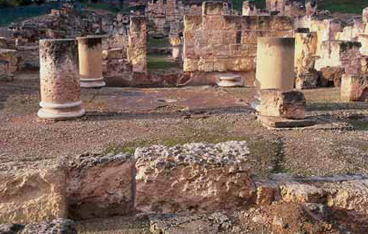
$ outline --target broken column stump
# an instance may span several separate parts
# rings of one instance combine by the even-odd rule
[[[76,40],[68,39],[58,39],[56,40],[40,40],[40,79],[41,99],[40,106],[42,107],[38,112],[38,117],[45,119],[51,119],[56,120],[74,118],[82,116],[86,113],[81,106],[82,102],[80,96],[80,82],[77,62],[78,64],[77,47]]]
[[[302,127],[309,126],[313,124],[315,120],[309,119],[305,119],[305,111],[306,101],[303,93],[299,91],[294,90],[288,91],[284,91],[273,89],[265,89],[260,91],[260,95],[261,103],[259,109],[259,114],[258,118],[262,123],[266,127],[277,128],[281,128]]]
[[[105,86],[104,79],[102,73],[102,37],[78,37],[78,46],[79,64],[80,82],[80,86],[84,88],[97,88]]]
[[[169,147],[158,145],[145,148],[138,148],[135,153],[136,163],[136,187],[135,208],[142,212],[172,213],[193,211],[191,212],[209,212],[219,210],[232,210],[247,204],[251,199],[252,195],[255,191],[254,185],[251,178],[251,174],[247,160],[249,153],[247,142],[243,141],[231,141],[217,144],[212,144],[194,143]]]
[[[260,83],[260,89],[273,89],[288,90],[293,89],[294,85],[295,74],[294,70],[295,44],[295,38],[281,38],[267,37],[258,38],[257,45],[257,59],[256,78]]]

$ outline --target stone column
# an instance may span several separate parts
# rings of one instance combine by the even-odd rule
[[[94,37],[77,37],[78,43],[79,65],[80,82],[80,86],[86,88],[96,88],[105,86],[104,79],[102,73],[102,37]]]
[[[286,38],[258,37],[257,53],[257,57],[256,78],[260,84],[260,89],[271,89],[288,90],[293,89],[295,76],[294,67],[295,45],[295,38]]]
[[[81,106],[82,102],[80,96],[80,82],[77,63],[78,63],[77,48],[76,40],[68,39],[55,39],[51,40],[40,40],[39,44],[40,50],[40,82],[41,100],[40,104],[41,108],[38,113],[39,118],[52,119],[65,119],[79,117],[85,114],[84,110]]]

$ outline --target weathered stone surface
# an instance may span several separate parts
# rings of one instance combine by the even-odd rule
[[[368,100],[368,75],[359,75],[361,76],[348,75],[344,74],[342,79],[341,88],[341,99],[345,101],[364,101]]]
[[[24,225],[18,224],[0,224],[0,234],[15,234],[19,233],[24,229]]]
[[[193,215],[189,216],[167,215],[162,215],[150,217],[150,229],[151,233],[156,234],[164,233],[167,234],[179,234],[198,233],[205,234],[228,233],[237,233],[232,231],[234,227],[233,221],[224,214],[218,212],[208,215]]]
[[[114,215],[125,215],[131,213],[133,209],[134,196],[133,191],[133,176],[134,162],[132,154],[119,154],[103,156],[80,156],[78,160],[71,162],[68,175],[67,188],[67,199],[69,207],[69,215],[77,219],[85,219],[97,217],[108,217]]]
[[[14,72],[18,70],[19,59],[16,50],[6,49],[0,49],[0,60],[4,60],[9,62],[9,71],[13,73]]]
[[[261,103],[259,111],[260,115],[264,116],[275,117],[279,117],[289,119],[303,119],[305,115],[305,111],[306,101],[303,93],[299,91],[284,91],[269,89],[270,90],[265,89],[260,91],[261,97]]]
[[[217,210],[233,209],[240,207],[248,202],[254,191],[253,183],[250,177],[250,171],[247,167],[246,159],[249,152],[246,142],[242,141],[240,142],[233,141],[216,144],[209,144],[195,143],[182,145],[178,145],[173,147],[157,146],[153,146],[145,148],[138,148],[135,153],[136,161],[136,196],[135,205],[138,210],[145,212],[164,212],[166,213],[183,211],[206,212]]]
[[[259,181],[255,181],[255,182],[257,189],[257,193],[256,204],[262,206],[266,205],[270,205],[273,201],[276,201],[280,199],[280,195],[279,188],[276,183],[270,180],[257,180]]]
[[[319,71],[320,85],[323,87],[333,86],[338,87],[341,85],[341,81],[342,77],[345,72],[345,69],[342,67],[324,67]]]
[[[65,185],[66,181],[65,170],[62,166],[52,165],[47,165],[51,162],[43,162],[43,163],[26,166],[9,164],[5,165],[1,165],[0,170],[0,223],[18,223],[37,222],[59,218],[66,218]]]
[[[130,23],[129,43],[127,55],[129,62],[132,64],[133,72],[145,73],[147,71],[146,46],[147,39],[146,38],[146,30],[147,32],[146,18],[144,17],[132,17]]]
[[[317,87],[318,81],[318,73],[316,70],[312,69],[307,72],[303,74],[303,73],[297,75],[297,77],[295,81],[295,88],[298,89],[311,89]]]
[[[58,219],[48,222],[46,222],[34,223],[26,225],[22,231],[18,234],[71,234],[77,234],[76,225],[72,220],[64,219]]]

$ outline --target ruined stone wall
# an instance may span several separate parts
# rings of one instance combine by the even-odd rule
[[[232,16],[213,14],[209,14],[201,16],[185,16],[184,23],[184,71],[193,73],[196,72],[225,72],[230,71],[243,72],[248,73],[243,77],[247,83],[251,84],[255,77],[257,42],[258,37],[288,37],[293,35],[293,24],[291,18],[287,17],[267,16]]]
[[[129,43],[127,56],[129,61],[132,65],[133,69],[133,72],[137,72],[144,73],[147,71],[147,60],[146,56],[147,40],[147,25],[145,17],[132,17],[130,22]]]

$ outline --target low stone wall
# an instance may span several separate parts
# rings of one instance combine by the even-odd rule
[[[308,178],[294,177],[281,174],[271,175],[270,179],[260,180],[252,176],[247,160],[250,153],[245,141],[231,141],[217,144],[194,143],[170,147],[154,146],[136,149],[135,155],[125,153],[102,155],[82,155],[65,165],[54,160],[48,160],[36,163],[7,163],[0,165],[0,223],[24,223],[49,221],[42,224],[33,224],[28,227],[55,225],[57,219],[69,217],[76,219],[102,218],[117,215],[132,215],[136,211],[146,213],[188,213],[198,214],[219,211],[227,211],[246,210],[250,205],[265,206],[277,201],[296,203],[318,203],[346,212],[347,218],[364,219],[368,214],[368,177],[358,176],[313,177]],[[1,230],[9,226],[0,225]]]

